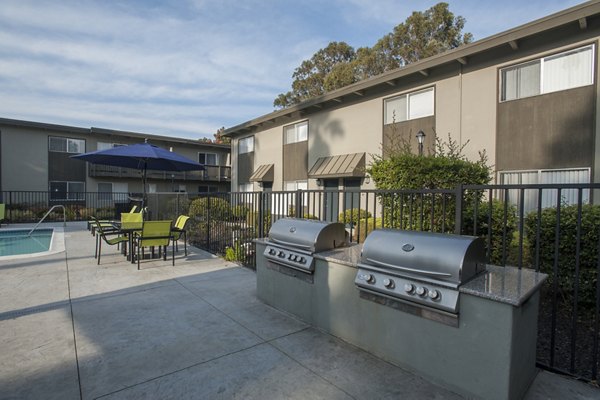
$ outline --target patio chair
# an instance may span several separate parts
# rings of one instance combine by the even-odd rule
[[[5,208],[6,208],[4,203],[0,203],[0,228],[1,226],[1,222],[6,219],[5,212]]]
[[[87,226],[88,230],[90,230],[92,235],[96,234],[95,233],[95,223],[94,221],[96,218],[92,216],[88,222]],[[99,222],[104,226],[108,228],[112,226],[112,224],[110,220],[100,220]],[[129,213],[134,213],[137,211],[138,207],[137,205],[133,205]]]
[[[134,244],[137,251],[137,257],[138,271],[140,268],[140,261],[143,255],[143,249],[145,247],[159,247],[159,255],[161,255],[161,247],[163,250],[162,255],[164,260],[166,261],[167,255],[167,248],[172,239],[171,232],[172,220],[165,220],[161,221],[143,221],[141,232],[136,234],[134,238]],[[174,266],[175,259],[174,256],[175,250],[173,241],[172,258],[172,265]],[[141,250],[142,254],[140,255]]]
[[[109,245],[117,245],[117,247],[120,243],[124,243],[129,240],[126,236],[120,235],[118,231],[112,230],[106,230],[98,220],[94,218],[96,226],[96,251],[95,256],[97,259],[97,264],[100,264],[101,253],[102,241]],[[118,235],[115,237],[109,238],[108,235]]]
[[[185,227],[190,217],[185,215],[178,216],[178,218],[174,226],[171,231],[173,238],[175,242],[175,248],[178,252],[178,241],[183,234],[184,242],[185,256],[187,256],[187,232]]]
[[[140,213],[121,213],[121,230],[141,230],[143,222],[143,215]]]

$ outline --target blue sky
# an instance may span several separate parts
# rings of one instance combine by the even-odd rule
[[[230,127],[273,111],[272,102],[276,95],[289,89],[294,68],[331,41],[344,41],[355,47],[370,46],[404,20],[414,10],[426,10],[438,1],[350,0],[212,0],[128,1],[2,0],[0,11],[0,117],[86,127],[90,126],[196,139],[213,134],[221,126]],[[582,1],[531,0],[479,1],[450,2],[451,11],[466,18],[465,32],[472,32],[477,40],[575,5]]]

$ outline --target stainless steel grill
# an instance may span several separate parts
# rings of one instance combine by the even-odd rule
[[[314,270],[313,253],[324,251],[343,246],[347,243],[345,227],[342,223],[331,223],[307,219],[283,218],[273,223],[268,236],[268,243],[263,254],[271,262],[311,274]]]
[[[485,244],[483,240],[475,237],[411,231],[383,229],[371,232],[365,240],[355,281],[360,290],[417,305],[457,314],[459,310],[459,298],[458,287],[485,270]]]

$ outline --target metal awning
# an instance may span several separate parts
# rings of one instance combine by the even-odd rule
[[[265,164],[259,166],[250,177],[250,182],[273,182],[274,178],[274,164]]]
[[[326,178],[349,177],[364,177],[365,173],[365,152],[361,153],[347,154],[319,158],[311,168],[308,174],[309,178]]]

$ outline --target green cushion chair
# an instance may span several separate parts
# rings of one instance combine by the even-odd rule
[[[167,254],[167,248],[172,239],[171,232],[171,228],[172,220],[164,220],[162,221],[145,221],[143,222],[141,231],[135,235],[134,242],[137,252],[137,257],[138,271],[140,268],[140,261],[143,255],[139,252],[146,247],[159,247],[159,255],[162,247],[163,250],[163,258],[166,262]],[[173,240],[172,257],[172,265],[174,266],[175,259],[174,257],[175,249]]]
[[[88,222],[87,228],[90,230],[92,235],[96,234],[95,233],[95,226],[96,228],[95,222],[96,218],[92,216]],[[104,227],[109,228],[113,225],[112,224],[110,220],[101,220],[99,221]],[[138,210],[138,206],[137,205],[133,205],[131,211],[130,209],[129,213],[134,213]]]
[[[6,219],[5,210],[6,209],[5,204],[1,203],[0,203],[0,225],[1,227],[1,222]]]
[[[97,259],[97,264],[100,265],[102,241],[109,245],[119,245],[120,243],[124,243],[128,241],[127,237],[119,234],[118,231],[110,230],[106,230],[100,223],[96,218],[95,220],[96,228],[96,251],[95,256]],[[108,237],[113,236],[115,237]]]
[[[185,254],[187,257],[187,232],[185,227],[190,217],[185,215],[180,215],[177,220],[175,224],[171,231],[175,245],[176,251],[178,251],[178,241],[181,237],[183,235]]]

